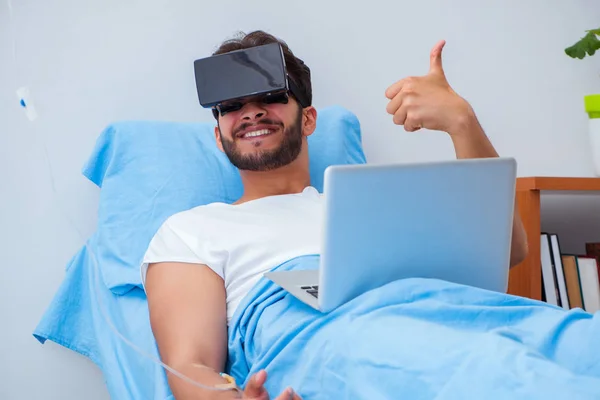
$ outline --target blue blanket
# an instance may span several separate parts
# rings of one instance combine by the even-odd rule
[[[367,293],[327,314],[322,314],[303,304],[264,278],[246,298],[233,318],[229,336],[229,371],[243,386],[248,376],[263,368],[268,372],[267,388],[272,398],[290,385],[305,399],[463,399],[467,398],[532,399],[567,398],[600,399],[600,313],[592,315],[577,308],[569,311],[540,302],[436,280],[412,279],[397,281]],[[291,260],[276,269],[317,269],[318,256],[310,256]]]

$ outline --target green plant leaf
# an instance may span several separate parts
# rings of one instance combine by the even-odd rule
[[[596,35],[600,35],[600,29],[595,30],[591,30],[583,37],[577,42],[573,45],[565,49],[565,53],[569,56],[573,58],[583,59],[586,55],[593,56],[597,50],[600,50],[600,42]]]

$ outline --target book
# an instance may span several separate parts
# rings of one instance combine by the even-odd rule
[[[540,243],[541,247],[541,257],[542,277],[545,299],[547,303],[560,306],[559,301],[558,286],[556,282],[556,277],[555,268],[553,264],[553,260],[549,236],[547,233],[541,233]]]
[[[549,234],[551,251],[552,259],[552,263],[554,267],[557,288],[558,288],[559,301],[559,305],[566,309],[570,309],[569,300],[563,268],[561,253],[560,247],[557,234]]]
[[[600,310],[600,280],[598,272],[598,259],[595,257],[585,255],[587,256],[577,256],[577,262],[584,307],[585,311],[592,313]]]
[[[566,254],[561,257],[566,284],[570,307],[573,308],[579,308],[584,309],[583,297],[580,284],[577,260],[577,255]]]
[[[598,268],[599,282],[600,280],[600,243],[593,243],[588,242],[587,244],[586,242],[586,255],[591,257],[595,257],[597,259],[598,263]]]
[[[558,235],[554,233],[542,232],[540,238],[542,286],[542,301],[567,309],[580,308],[592,314],[600,310],[600,243],[586,243],[586,254],[567,254],[562,251]]]

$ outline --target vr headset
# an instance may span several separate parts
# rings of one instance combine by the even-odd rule
[[[290,92],[303,108],[310,106],[310,102],[305,92],[300,89],[287,73],[283,51],[279,43],[273,43],[199,59],[194,61],[195,78],[199,101],[203,108],[212,108],[213,116],[217,119],[229,112],[236,111],[242,108],[246,99],[253,98],[266,104],[279,103],[287,104]],[[307,69],[306,65],[302,66]]]

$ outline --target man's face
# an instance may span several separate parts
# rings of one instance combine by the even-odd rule
[[[259,99],[248,99],[241,109],[219,116],[218,125],[215,132],[219,146],[225,153],[233,165],[241,170],[256,171],[269,171],[289,164],[297,158],[302,149],[304,136],[311,133],[314,127],[307,133],[304,114],[302,109],[296,101],[290,96],[288,103],[284,104],[279,103],[269,104],[262,103]]]

